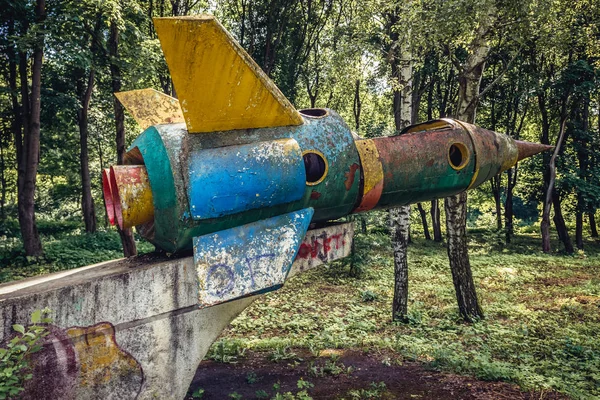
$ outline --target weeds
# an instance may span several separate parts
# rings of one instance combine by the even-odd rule
[[[236,363],[238,360],[238,358],[243,356],[246,350],[246,348],[238,341],[232,341],[220,340],[212,344],[206,357],[215,361],[225,363]]]
[[[308,375],[315,377],[323,377],[327,375],[336,376],[342,374],[351,374],[353,370],[352,366],[346,367],[343,363],[339,362],[339,356],[335,355],[328,359],[323,366],[316,365],[314,362],[310,362],[308,369]]]
[[[393,265],[391,250],[380,233],[368,233],[361,240],[374,243],[369,252],[369,262],[361,279],[350,277],[348,265],[317,269],[295,277],[279,291],[265,295],[240,315],[222,337],[225,342],[237,342],[242,347],[273,352],[272,359],[285,359],[296,348],[306,348],[315,356],[323,349],[351,348],[393,350],[401,360],[424,362],[432,368],[470,375],[486,380],[499,380],[517,383],[525,390],[557,390],[576,398],[600,397],[600,342],[597,337],[600,326],[600,247],[592,242],[586,243],[586,256],[568,257],[545,255],[538,251],[539,240],[533,236],[515,235],[512,246],[501,249],[489,242],[488,231],[470,236],[471,260],[476,285],[487,319],[466,325],[459,316],[445,248],[442,244],[415,239],[409,250],[409,270],[410,282],[408,324],[391,323],[391,303],[393,295]],[[313,365],[311,376],[326,375],[319,365]],[[369,289],[378,297],[372,301],[363,301]]]
[[[379,383],[372,382],[367,389],[353,390],[349,391],[348,396],[352,399],[360,400],[373,399],[381,399],[385,392],[387,388],[385,382],[377,382]]]

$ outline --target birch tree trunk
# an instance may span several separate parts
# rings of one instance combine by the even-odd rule
[[[566,117],[562,122],[554,151],[550,159],[547,170],[548,170],[549,178],[548,186],[546,190],[541,224],[543,251],[548,254],[551,250],[550,243],[550,213],[555,190],[554,186],[556,177],[556,161],[564,140],[566,129],[565,130],[566,122]]]
[[[468,254],[466,231],[467,192],[445,198],[446,225],[448,245],[447,250],[460,314],[467,321],[484,318],[483,312],[478,302]],[[490,48],[487,42],[487,37],[497,16],[496,10],[492,7],[480,23],[475,36],[469,46],[469,54],[459,74],[459,86],[456,118],[474,124],[476,117],[476,110],[479,98],[480,85],[486,61]]]
[[[407,248],[409,240],[410,218],[410,205],[389,209],[390,228],[394,257],[394,272],[395,280],[392,316],[393,320],[405,321],[407,317],[408,289],[408,271]],[[397,65],[393,57],[392,70],[393,76],[398,79],[399,89],[395,94],[394,110],[396,130],[400,131],[411,123],[412,111],[412,57],[407,43],[403,43],[400,50],[400,55]]]

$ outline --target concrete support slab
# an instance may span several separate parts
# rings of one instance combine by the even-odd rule
[[[184,397],[198,365],[213,342],[230,322],[258,296],[244,298],[200,310],[198,303],[199,284],[192,257],[170,258],[148,256],[119,260],[0,285],[0,340],[4,343],[15,335],[11,325],[16,323],[27,325],[34,310],[49,308],[53,320],[43,350],[35,354],[33,379],[28,381],[26,390],[20,398],[39,399],[43,398],[62,399],[180,399]],[[350,252],[353,229],[352,224],[341,224],[308,232],[303,244],[305,252],[300,252],[292,268],[290,276],[324,262],[347,256]]]

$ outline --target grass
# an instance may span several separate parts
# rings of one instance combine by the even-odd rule
[[[393,295],[393,263],[388,237],[383,233],[357,235],[357,248],[362,249],[362,276],[354,279],[346,262],[310,271],[289,281],[283,289],[263,296],[237,318],[214,346],[209,356],[218,354],[217,349],[230,349],[237,354],[247,349],[270,351],[276,360],[293,353],[292,348],[306,348],[316,353],[323,349],[350,348],[393,355],[393,362],[420,361],[433,368],[471,375],[483,380],[515,382],[526,390],[557,390],[579,400],[600,397],[600,249],[595,243],[586,243],[586,251],[573,256],[545,255],[539,251],[539,238],[527,235],[517,236],[515,244],[505,249],[489,237],[489,231],[474,232],[470,240],[470,252],[475,281],[486,318],[473,324],[464,323],[459,317],[445,247],[441,244],[417,239],[409,248],[409,324],[391,323],[391,303]]]
[[[38,228],[42,242],[44,252],[44,256],[41,260],[29,259],[24,254],[17,221],[13,219],[9,219],[2,222],[0,226],[0,283],[17,280],[37,275],[75,268],[123,257],[121,241],[116,229],[99,228],[96,233],[91,234],[83,232],[81,220],[63,220],[59,221],[43,220],[38,221]],[[137,240],[138,253],[142,254],[155,250],[151,244],[143,240]]]

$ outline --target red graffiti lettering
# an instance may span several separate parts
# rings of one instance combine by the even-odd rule
[[[309,254],[311,254],[311,245],[306,243],[302,243],[299,249],[297,257],[300,258],[304,259],[308,258]]]
[[[343,239],[343,234],[336,234],[329,237],[324,233],[317,237],[313,236],[309,239],[307,238],[300,246],[297,257],[301,259],[307,259],[310,255],[310,258],[318,258],[326,262],[329,253],[334,245],[336,250],[345,245],[346,243]]]

